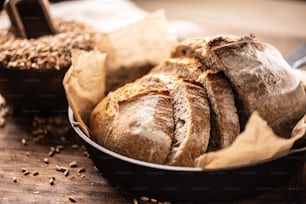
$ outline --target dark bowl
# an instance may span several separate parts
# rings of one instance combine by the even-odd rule
[[[36,113],[50,113],[67,112],[67,102],[62,82],[67,69],[57,70],[54,69],[50,70],[37,70],[33,69],[27,70],[0,68],[0,93],[6,100],[9,105],[13,107],[15,112]]]
[[[87,137],[79,127],[71,125],[77,134],[83,141],[94,163],[104,177],[124,188],[138,195],[144,195],[166,201],[191,202],[219,202],[237,200],[260,194],[279,186],[286,184],[302,172],[306,154],[305,148],[288,153],[275,158],[249,165],[232,168],[228,168],[213,170],[204,170],[200,168],[194,168],[178,167],[154,164],[129,158],[106,149]],[[74,116],[72,111],[69,107],[68,112],[70,124],[74,121]]]

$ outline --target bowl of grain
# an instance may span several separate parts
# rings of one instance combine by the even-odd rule
[[[64,75],[71,64],[71,55],[70,50],[75,48],[85,50],[92,50],[94,46],[95,38],[97,32],[91,27],[79,22],[69,20],[58,19],[54,19],[54,23],[57,33],[54,35],[48,35],[33,39],[25,39],[16,37],[13,33],[10,27],[0,28],[0,92],[5,98],[8,104],[12,106],[16,112],[60,112],[65,111],[67,104],[62,82]]]

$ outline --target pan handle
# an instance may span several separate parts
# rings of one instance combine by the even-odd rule
[[[297,149],[293,148],[290,150],[290,155],[292,153],[305,152],[306,152],[306,146],[305,146],[301,148],[295,148]]]
[[[285,57],[286,60],[290,66],[297,69],[305,65],[306,65],[306,41],[305,43],[296,49],[291,52],[287,57]]]

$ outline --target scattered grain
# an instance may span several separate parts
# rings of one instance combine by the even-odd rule
[[[70,197],[69,196],[69,200],[74,203],[77,201],[73,198],[71,197]]]
[[[29,171],[25,171],[23,174],[25,175],[23,176],[26,176],[30,174],[30,172]]]
[[[78,169],[78,173],[81,173],[86,171],[85,167],[82,167]]]
[[[27,171],[27,169],[25,168],[21,168],[21,169],[23,173]]]
[[[69,163],[69,167],[73,168],[77,167],[77,162],[75,161],[73,161]]]
[[[64,148],[64,146],[62,145],[57,145],[56,148],[57,149],[63,150]]]
[[[150,199],[149,198],[145,196],[141,196],[140,199],[143,201],[149,201]]]
[[[22,138],[21,142],[23,145],[27,145],[27,142],[25,138]]]
[[[137,198],[136,200],[134,197],[133,202],[133,204],[138,204]]]
[[[54,177],[50,177],[49,179],[49,183],[50,185],[54,185]]]
[[[13,182],[16,183],[17,182],[17,178],[15,177],[13,177]]]
[[[49,162],[48,158],[45,158],[43,159],[44,163],[49,164]]]
[[[38,171],[34,171],[32,174],[34,175],[32,176],[36,176],[40,174],[39,173]]]
[[[37,194],[41,193],[39,192],[41,191],[35,191],[32,193]]]
[[[26,152],[26,156],[30,157],[31,155],[31,153],[30,152]]]
[[[55,170],[56,168],[56,171],[64,172],[68,169],[67,168],[58,166],[57,164]]]
[[[50,151],[48,154],[49,157],[52,157],[55,153],[55,151]]]
[[[152,199],[151,197],[150,202],[155,203],[157,203],[157,200],[153,198]]]
[[[79,145],[77,144],[72,144],[71,147],[73,149],[78,149],[79,147]]]
[[[66,178],[69,174],[69,169],[66,169],[64,173],[64,175]]]

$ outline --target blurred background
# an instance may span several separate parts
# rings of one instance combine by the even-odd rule
[[[207,35],[222,34],[230,34],[247,35],[252,33],[258,38],[267,41],[277,47],[284,54],[288,53],[302,42],[306,40],[306,1],[284,0],[217,0],[213,1],[209,0],[178,0],[174,1],[168,0],[133,0],[138,6],[148,11],[153,11],[162,8],[166,11],[167,16],[170,20],[177,19],[182,19],[189,20],[196,23],[202,30],[202,34]]]
[[[258,38],[274,45],[285,55],[306,40],[306,1],[290,0],[197,0],[115,0],[77,0],[71,1],[51,0],[51,13],[59,16],[64,15],[69,18],[78,18],[81,16],[94,20],[98,25],[108,31],[138,19],[151,12],[161,9],[165,11],[166,15],[171,22],[169,26],[171,31],[176,34],[181,38],[196,36],[223,34],[227,34],[248,35],[252,33]],[[4,20],[0,19],[0,26],[3,25]],[[3,4],[4,0],[0,0],[0,7]],[[102,18],[96,18],[97,15]]]

